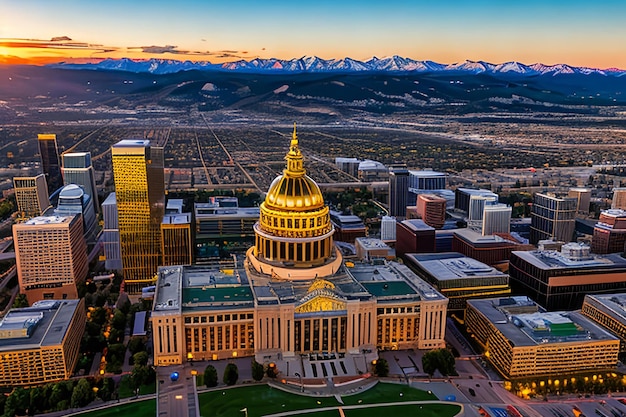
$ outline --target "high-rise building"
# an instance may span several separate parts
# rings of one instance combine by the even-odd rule
[[[409,172],[405,164],[400,165],[392,165],[389,169],[389,215],[396,217],[398,220],[402,220],[406,219],[406,209],[408,205],[408,190]]]
[[[409,170],[409,191],[413,193],[418,194],[435,190],[444,190],[446,187],[446,174],[429,170]]]
[[[108,270],[122,271],[121,249],[118,219],[118,213],[116,199],[116,193],[112,192],[102,204],[102,209],[104,225],[103,232],[103,247],[105,258],[105,268]]]
[[[531,220],[530,243],[535,244],[541,240],[556,240],[569,242],[573,239],[578,202],[577,198],[560,198],[553,196],[542,194],[536,194],[531,211]]]
[[[381,220],[381,239],[385,242],[394,242],[396,239],[396,221],[395,217],[389,216],[383,216]]]
[[[615,187],[617,188],[613,188],[613,195],[611,208],[614,209],[619,209],[626,210],[626,188],[624,187]]]
[[[585,294],[597,294],[622,291],[626,285],[626,261],[620,254],[594,255],[590,253],[589,247],[575,243],[570,243],[562,246],[561,252],[549,250],[523,251],[512,251],[509,268],[511,286],[514,292],[528,295],[539,304],[549,310],[576,309],[581,307]]]
[[[60,189],[58,197],[58,204],[54,212],[57,216],[70,216],[80,214],[83,222],[83,230],[85,239],[89,247],[93,247],[96,242],[98,230],[98,223],[90,195],[86,194],[81,186],[74,184],[69,184]]]
[[[577,207],[576,209],[578,214],[585,215],[589,214],[590,205],[591,197],[591,190],[587,188],[570,188],[568,192],[568,197],[576,198],[577,202]]]
[[[432,194],[419,194],[417,197],[417,205],[416,203],[417,213],[426,224],[437,229],[442,228],[445,222],[446,212],[446,199]]]
[[[161,265],[165,266],[176,265],[190,265],[193,260],[193,254],[191,230],[191,213],[184,213],[173,213],[165,214],[161,226],[161,238],[162,248],[161,248],[163,260]]]
[[[15,177],[13,180],[18,212],[25,218],[42,215],[46,209],[50,206],[48,190],[45,177],[42,173],[34,177]]]
[[[140,293],[143,286],[153,285],[158,267],[162,260],[160,239],[161,235],[160,227],[165,209],[163,148],[152,146],[149,140],[130,140],[121,141],[111,147],[113,171],[115,182],[122,261],[125,291],[134,294]]]
[[[598,223],[594,227],[593,236],[591,244],[591,251],[597,254],[620,253],[625,252],[626,240],[626,210],[616,209],[612,209],[601,212]]]
[[[457,188],[455,191],[455,203],[454,205],[455,209],[462,211],[469,214],[470,210],[470,201],[472,196],[492,197],[494,199],[493,202],[498,203],[498,195],[494,193],[489,190],[483,189],[479,189]],[[482,210],[477,211],[482,214]]]
[[[556,375],[568,377],[587,371],[614,371],[617,361],[620,341],[578,311],[544,312],[532,301],[525,297],[511,297],[468,300],[465,321],[468,331],[485,349],[485,356],[497,371],[506,378],[535,377],[552,377]]]
[[[355,158],[335,157],[335,165],[342,171],[347,173],[353,177],[358,178],[359,166],[361,162],[359,159]]]
[[[50,382],[66,380],[72,376],[80,354],[80,346],[87,318],[83,299],[51,300],[35,302],[31,307],[10,309],[0,323],[0,386],[7,387],[40,385]]]
[[[498,204],[498,198],[493,196],[479,195],[470,195],[469,204],[468,217],[468,227],[481,228],[482,224],[483,216],[485,207],[489,205],[493,205]]]
[[[42,162],[42,166],[43,172],[46,178],[49,196],[51,195],[63,185],[63,182],[61,173],[58,148],[55,134],[39,134],[38,137],[39,149]]]
[[[498,204],[494,205],[485,205],[482,218],[482,229],[481,233],[485,236],[497,233],[510,233],[510,225],[512,210],[510,206],[503,204]]]
[[[63,165],[61,169],[63,176],[64,185],[75,184],[80,185],[91,198],[95,213],[99,213],[100,209],[98,201],[98,196],[96,187],[94,169],[91,162],[91,156],[90,152],[79,152],[75,153],[66,153],[62,155]]]
[[[88,271],[87,248],[83,234],[82,220],[80,214],[70,216],[49,216],[35,217],[25,222],[13,225],[13,238],[15,246],[16,263],[20,292],[24,293],[30,303],[45,299],[73,299],[78,298],[77,285],[85,280]]]

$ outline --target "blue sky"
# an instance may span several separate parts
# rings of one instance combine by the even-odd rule
[[[246,0],[218,1],[85,1],[4,0],[0,22],[0,54],[21,56],[27,58],[46,54],[61,57],[153,57],[219,61],[241,58],[268,57],[287,58],[315,55],[325,58],[341,58],[348,56],[357,59],[395,55],[451,63],[471,59],[497,63],[515,60],[529,64],[536,62],[602,67],[626,67],[626,25],[621,22],[626,16],[626,2],[610,1],[444,1],[339,1],[251,1]],[[6,41],[14,39],[45,41],[65,35],[74,42],[86,43],[84,48],[54,48],[55,44],[24,49],[25,45]]]

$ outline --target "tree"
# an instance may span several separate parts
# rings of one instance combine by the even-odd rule
[[[25,411],[29,404],[30,398],[27,394],[25,389],[21,387],[16,387],[7,398],[5,403],[4,412],[3,416],[10,417],[17,415],[21,415],[25,414]]]
[[[155,373],[154,369],[148,366],[144,365],[135,364],[131,373],[131,383],[135,389],[139,389],[143,385],[147,385],[151,383],[155,380]]]
[[[455,362],[453,354],[447,349],[435,349],[424,354],[422,358],[422,364],[424,372],[432,376],[436,370],[440,371],[442,375],[452,375],[456,374],[455,367]]]
[[[455,360],[453,355],[450,350],[446,349],[438,349],[437,352],[439,369],[443,375],[447,376],[456,374],[455,365]]]
[[[19,308],[28,307],[29,305],[25,294],[19,293],[16,297],[12,305],[12,308]]]
[[[423,371],[432,377],[437,368],[434,356],[431,351],[426,353],[422,356],[422,363]]]
[[[115,389],[115,383],[113,379],[111,378],[107,378],[102,381],[102,385],[99,389],[97,394],[104,402],[111,400],[113,393]]]
[[[111,326],[116,329],[118,329],[124,331],[127,323],[126,316],[121,310],[117,309],[116,309],[112,319],[111,322]]]
[[[252,369],[251,367],[252,374],[252,378],[256,381],[261,381],[264,375],[264,370],[263,365],[257,362],[256,360],[252,359]]]
[[[70,403],[72,408],[76,408],[83,407],[91,402],[93,399],[94,394],[90,384],[87,379],[80,379],[77,384],[74,388],[72,392],[71,399]]]
[[[229,363],[226,367],[224,372],[223,381],[226,385],[233,385],[237,382],[238,378],[238,370],[237,365],[233,363]]]
[[[389,373],[389,366],[387,361],[383,358],[379,358],[376,362],[374,367],[374,371],[377,376],[380,377],[387,377]]]
[[[43,392],[42,388],[38,387],[31,387],[28,392],[29,396],[29,405],[28,409],[29,415],[34,415],[39,413],[45,411],[44,404],[44,399]]]
[[[135,365],[146,366],[148,362],[149,356],[148,358],[148,353],[144,351],[142,351],[137,353],[132,356],[133,364]]]
[[[131,338],[130,339],[128,343],[127,348],[132,354],[147,350],[146,349],[146,345],[143,336],[135,336]]]
[[[49,403],[51,407],[53,407],[55,411],[60,411],[66,409],[68,405],[67,399],[71,397],[72,388],[71,385],[66,384],[65,381],[61,381],[53,384],[50,395],[49,399]]]
[[[218,379],[217,372],[214,366],[210,365],[207,365],[204,372],[204,381],[206,386],[210,388],[210,387],[214,387],[218,385]]]

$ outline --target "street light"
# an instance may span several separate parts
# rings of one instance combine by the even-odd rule
[[[295,372],[294,375],[298,377],[299,377],[300,383],[301,392],[305,392],[304,391],[303,379],[299,372]]]

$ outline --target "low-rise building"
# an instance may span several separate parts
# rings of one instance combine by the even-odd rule
[[[378,258],[392,260],[395,256],[395,251],[380,239],[361,237],[355,240],[356,255],[359,260],[369,261]]]
[[[396,224],[396,251],[398,256],[402,256],[407,253],[431,253],[435,252],[435,229],[427,224],[422,220],[418,219],[412,219],[410,220],[404,220]]]
[[[452,242],[452,251],[461,253],[467,256],[489,265],[495,265],[504,263],[508,263],[512,252],[516,250],[520,251],[534,249],[534,245],[523,245],[518,242],[509,234],[484,235],[468,228],[454,230],[454,236]]]
[[[511,379],[529,377],[568,375],[586,371],[614,371],[617,364],[620,340],[586,317],[580,311],[544,312],[531,300],[525,297],[500,298],[468,300],[465,321],[467,329],[483,348],[485,357],[502,376]]]
[[[449,299],[448,312],[461,312],[465,310],[467,300],[473,298],[480,298],[509,295],[511,291],[509,284],[509,276],[490,266],[468,257],[460,253],[451,252],[451,253],[421,254],[405,254],[407,265]]]
[[[626,285],[626,260],[618,254],[598,255],[591,254],[588,246],[572,243],[562,245],[561,252],[550,250],[522,251],[513,251],[509,265],[509,272],[511,279],[511,286],[514,293],[526,294],[548,310],[569,310],[582,308],[584,295],[589,294],[598,294],[622,291]]]
[[[64,380],[71,377],[79,357],[79,349],[85,327],[86,319],[84,300],[49,300],[37,302],[30,307],[10,310],[0,322],[0,386],[8,387],[40,385],[49,382]]]
[[[622,293],[587,295],[585,296],[581,312],[590,319],[607,330],[620,339],[620,356],[622,360],[626,359],[626,293]]]

